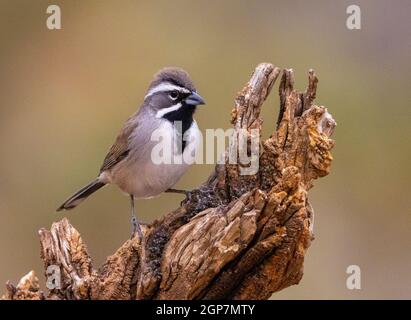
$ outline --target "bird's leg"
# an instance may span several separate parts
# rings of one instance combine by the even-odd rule
[[[174,193],[183,194],[187,196],[187,194],[191,191],[186,190],[176,189],[169,188],[171,189],[168,189],[164,192],[169,193]]]
[[[193,195],[195,191],[191,190],[187,190],[173,189],[170,188],[165,191],[167,193],[172,193],[183,194],[185,195],[185,199],[182,201],[181,201],[180,205],[183,205],[185,202],[190,201],[191,201]]]
[[[140,225],[138,221],[135,213],[134,196],[130,194],[131,206],[131,238],[133,238],[135,236],[136,230],[138,234],[140,239],[141,241],[143,237]]]

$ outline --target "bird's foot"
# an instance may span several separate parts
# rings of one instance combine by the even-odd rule
[[[143,236],[140,224],[137,219],[136,216],[133,216],[131,219],[131,238],[129,239],[133,239],[137,233],[141,242],[143,238]]]
[[[164,192],[169,193],[175,193],[188,195],[186,194],[190,192],[191,191],[179,189],[174,189],[170,188],[171,189],[168,189]]]
[[[172,193],[183,194],[185,195],[185,199],[181,201],[180,205],[182,205],[187,202],[190,201],[193,197],[194,191],[192,190],[173,189],[168,189],[164,192],[168,193]]]

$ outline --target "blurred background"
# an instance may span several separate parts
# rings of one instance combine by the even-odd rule
[[[228,128],[234,96],[248,80],[255,66],[261,62],[270,62],[280,67],[291,67],[295,70],[296,88],[305,89],[308,69],[314,67],[320,79],[316,103],[327,106],[338,123],[334,136],[336,143],[331,175],[315,182],[309,198],[315,210],[315,239],[306,257],[305,274],[301,283],[274,295],[273,299],[324,299],[411,298],[411,199],[410,195],[411,45],[411,1],[385,1],[152,1],[76,0],[66,1],[0,0],[0,292],[4,292],[4,283],[9,279],[15,283],[32,268],[44,282],[37,231],[66,216],[82,235],[97,267],[129,237],[129,201],[116,187],[102,189],[72,212],[56,213],[55,209],[71,194],[94,178],[108,149],[125,120],[139,107],[148,84],[157,70],[168,65],[182,66],[190,73],[207,104],[196,115],[200,128]],[[182,196],[165,194],[155,199],[137,201],[138,216],[145,222],[149,222],[178,206]],[[264,137],[268,137],[274,127],[279,104],[276,85],[264,108]],[[177,185],[181,188],[192,188],[206,180],[212,165],[196,165]],[[62,30],[46,29],[47,7],[51,4],[59,5],[62,12]],[[346,8],[354,3],[361,7],[362,30],[348,30]],[[348,290],[346,286],[348,265],[358,265],[361,269],[361,290]]]

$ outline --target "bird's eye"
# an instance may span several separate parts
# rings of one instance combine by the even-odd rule
[[[174,90],[169,93],[169,97],[173,100],[177,100],[178,99],[180,94],[179,91],[175,90]]]

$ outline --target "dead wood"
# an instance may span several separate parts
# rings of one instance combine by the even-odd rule
[[[336,123],[325,107],[314,105],[318,78],[313,71],[309,70],[307,90],[301,93],[294,89],[294,77],[292,69],[284,69],[279,86],[280,106],[278,121],[272,136],[260,145],[259,159],[254,159],[260,165],[257,173],[243,175],[246,165],[229,163],[227,150],[224,164],[218,164],[208,180],[192,192],[180,207],[151,224],[144,227],[144,240],[141,244],[137,238],[127,241],[97,270],[93,266],[85,245],[78,231],[65,219],[53,224],[50,230],[43,229],[39,230],[41,253],[47,275],[49,266],[56,266],[60,272],[60,286],[52,289],[45,295],[40,290],[38,280],[32,271],[22,278],[17,286],[7,283],[4,299],[267,299],[275,292],[298,283],[302,279],[304,257],[313,237],[313,211],[308,200],[308,191],[312,186],[313,180],[329,174],[332,157],[330,152],[335,142],[330,139]],[[268,63],[262,63],[257,67],[248,83],[237,95],[231,121],[236,134],[242,130],[246,132],[247,139],[246,148],[251,149],[253,138],[259,138],[262,126],[260,110],[281,70]],[[237,144],[233,150],[238,153],[244,146]]]

